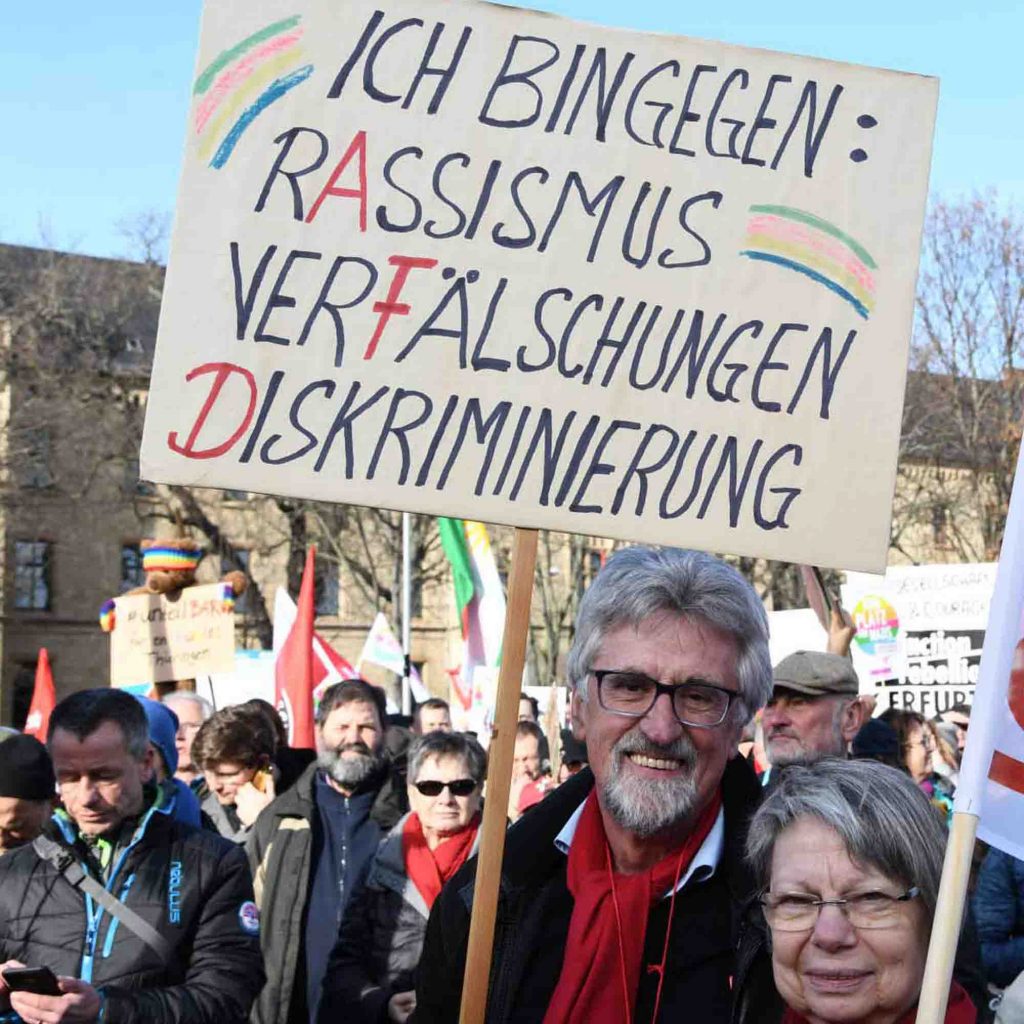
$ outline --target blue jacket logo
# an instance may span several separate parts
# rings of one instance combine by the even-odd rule
[[[170,867],[168,886],[168,919],[171,924],[181,924],[181,890],[183,871],[181,861],[176,860],[171,862]]]

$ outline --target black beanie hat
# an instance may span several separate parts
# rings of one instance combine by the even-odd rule
[[[51,800],[55,794],[55,778],[51,760],[45,746],[34,738],[26,735],[14,735],[0,743],[0,797],[30,800]]]

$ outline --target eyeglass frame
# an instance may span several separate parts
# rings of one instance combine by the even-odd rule
[[[855,897],[836,899],[810,899],[805,906],[814,908],[816,913],[813,921],[809,926],[792,929],[781,928],[777,930],[794,934],[813,931],[819,921],[822,908],[833,905],[838,908],[849,925],[856,930],[873,930],[877,928],[886,928],[888,924],[871,925],[867,926],[857,925],[850,919],[847,907]],[[921,888],[915,885],[910,887],[898,896],[881,893],[898,904],[904,904],[923,895]],[[763,891],[756,900],[761,907],[770,928],[777,928],[768,919],[768,913],[771,908],[768,902],[769,892]],[[812,895],[808,893],[803,894],[790,893],[786,895]],[[870,894],[858,894],[862,896]]]
[[[423,797],[436,798],[447,788],[453,797],[468,797],[480,786],[480,782],[468,777],[443,782],[429,779],[411,783]],[[452,786],[472,782],[472,788],[463,793],[456,793]],[[440,786],[437,792],[432,794],[423,791],[422,786],[435,784]]]
[[[670,705],[679,724],[691,728],[710,729],[719,727],[728,717],[734,699],[738,699],[742,696],[737,692],[707,682],[691,683],[664,684],[641,672],[621,669],[599,670],[590,669],[589,674],[596,679],[598,701],[602,709],[611,714],[629,718],[640,719],[649,714],[662,694],[668,694],[670,698]],[[606,707],[601,695],[602,683],[603,678],[610,675],[628,675],[637,676],[650,681],[655,687],[653,699],[647,709],[639,714]],[[696,723],[685,721],[675,708],[674,692],[685,687],[699,687],[712,690],[727,695],[727,701],[721,717],[716,723]]]

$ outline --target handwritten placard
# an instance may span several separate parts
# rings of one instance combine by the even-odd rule
[[[937,87],[934,79],[683,38],[617,31],[488,4],[355,0],[207,0],[142,455],[143,475],[154,480],[285,494],[869,570],[884,567]]]
[[[163,682],[234,670],[234,610],[224,601],[222,585],[214,584],[187,588],[173,595],[137,594],[116,599],[116,627],[111,633],[111,683],[117,687],[125,687],[142,682]]]

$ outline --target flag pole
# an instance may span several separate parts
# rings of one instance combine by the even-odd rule
[[[404,672],[402,680],[401,707],[403,715],[407,716],[412,714],[411,673],[411,521],[409,512],[402,512],[402,575],[401,618],[402,646],[404,661]]]
[[[487,784],[477,866],[460,1013],[460,1024],[484,1024],[488,992],[499,884],[504,848],[507,807],[511,782],[513,755],[537,553],[538,534],[536,530],[515,528],[509,579],[501,665],[498,682],[495,714],[489,750]]]
[[[974,697],[970,728],[965,746],[928,952],[916,1024],[943,1024],[969,880],[973,848],[1000,729],[1009,712],[1008,695],[1014,649],[1020,637],[1024,603],[1024,588],[1020,583],[1024,568],[1024,447],[1020,446],[1012,487]]]

